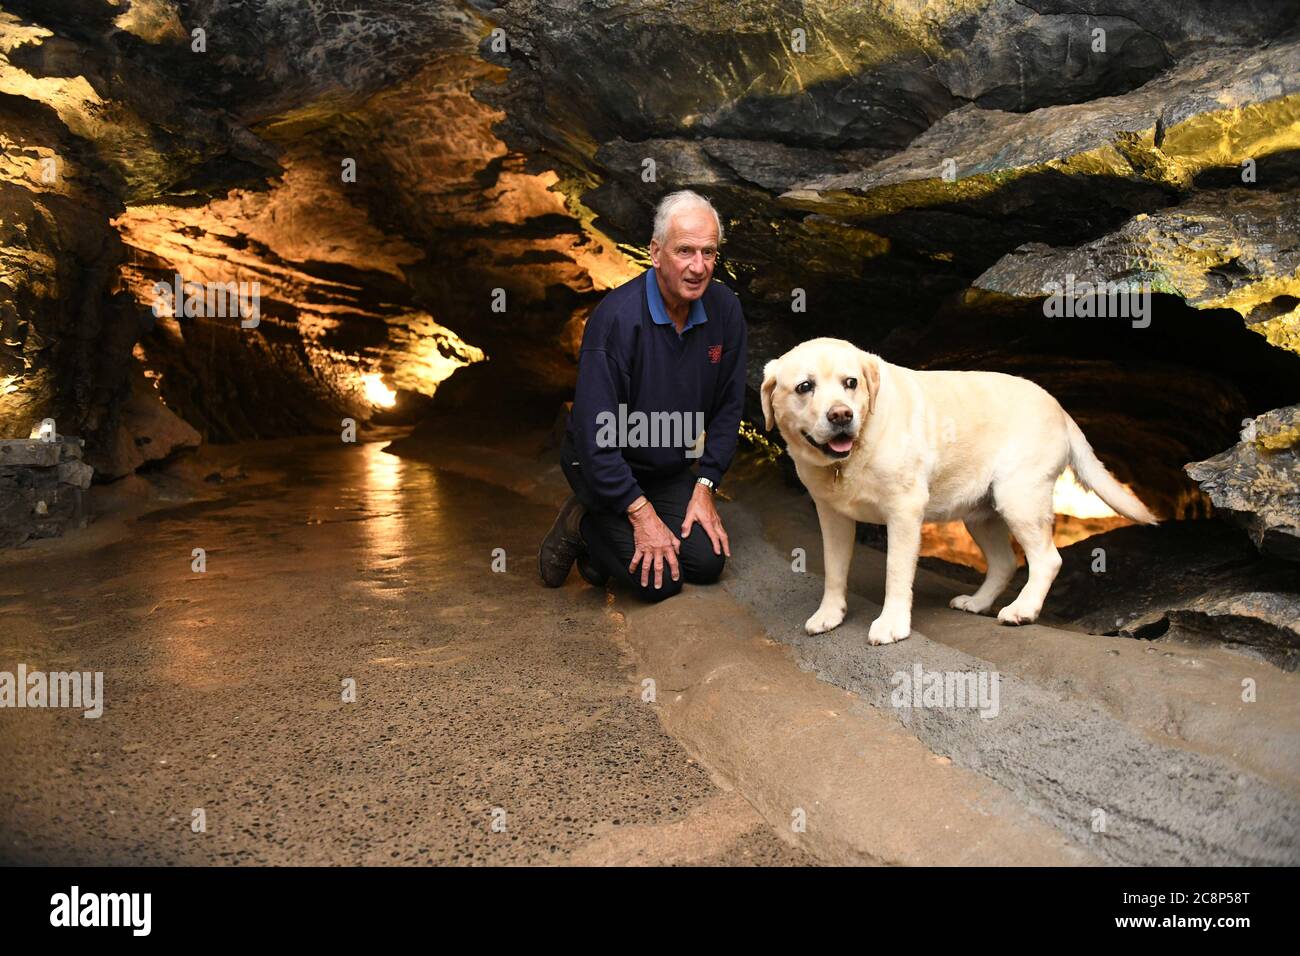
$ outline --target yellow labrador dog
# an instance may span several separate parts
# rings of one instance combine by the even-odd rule
[[[917,371],[894,365],[841,339],[819,338],[802,343],[765,366],[761,395],[767,430],[778,424],[801,480],[815,501],[823,538],[825,583],[821,604],[804,626],[810,635],[838,627],[845,617],[847,579],[858,520],[888,527],[885,594],[882,612],[869,627],[869,644],[887,644],[909,637],[913,584],[923,522],[962,519],[987,560],[987,575],[976,593],[953,598],[950,606],[975,613],[987,612],[1012,579],[1016,563],[1008,532],[1021,543],[1028,560],[1028,581],[1017,597],[997,614],[1003,624],[1033,623],[1062,562],[1053,543],[1053,489],[1066,465],[1114,510],[1139,523],[1156,523],[1148,509],[1103,467],[1078,426],[1051,395],[1031,381],[1001,373],[966,371]]]

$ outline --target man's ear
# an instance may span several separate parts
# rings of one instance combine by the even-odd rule
[[[774,426],[774,414],[772,402],[773,394],[777,381],[777,370],[779,366],[779,359],[772,359],[764,366],[764,380],[761,387],[761,402],[764,415],[766,431],[771,431]]]
[[[868,415],[873,414],[880,384],[879,357],[863,350],[859,349],[859,356],[862,372],[863,380],[867,385],[869,397]]]

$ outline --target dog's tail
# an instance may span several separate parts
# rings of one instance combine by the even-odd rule
[[[1157,520],[1144,504],[1114,478],[1097,457],[1082,431],[1070,416],[1066,414],[1071,466],[1079,482],[1093,491],[1112,509],[1131,520],[1146,524],[1157,524]]]

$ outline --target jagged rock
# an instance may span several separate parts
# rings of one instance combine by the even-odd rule
[[[1245,423],[1241,443],[1209,460],[1187,464],[1187,473],[1200,484],[1217,508],[1232,514],[1243,524],[1255,545],[1265,552],[1300,562],[1300,404],[1269,412]]]
[[[1166,636],[1193,643],[1209,641],[1226,643],[1291,671],[1300,666],[1300,581],[1292,564],[1258,553],[1241,532],[1225,522],[1179,522],[1159,527],[1126,527],[1092,537],[1061,550],[1063,565],[1044,610],[1045,619],[1074,625],[1098,634],[1117,634],[1151,641]],[[1098,548],[1104,559],[1104,572],[1098,570]]]
[[[1300,90],[1300,41],[1253,51],[1205,51],[1192,54],[1160,77],[1124,95],[1018,113],[967,106],[947,114],[905,148],[865,170],[817,178],[788,190],[781,198],[791,206],[862,223],[923,253],[946,253],[957,260],[988,266],[990,254],[1036,240],[1057,243],[1087,239],[1135,214],[1168,204],[1177,191],[1191,189],[1198,174],[1215,167],[1238,167],[1244,157],[1261,157],[1300,146],[1300,134],[1278,133],[1293,128],[1300,111],[1295,94]]]
[[[1065,275],[1073,276],[1075,283],[1147,283],[1153,292],[1176,295],[1197,309],[1233,309],[1278,347],[1285,347],[1300,330],[1300,314],[1293,308],[1300,299],[1300,191],[1265,192],[1241,188],[1203,192],[1176,206],[1135,217],[1114,232],[1075,248],[1055,248],[1041,244],[1028,244],[1007,255],[975,280],[974,287],[1005,295],[1032,299],[1045,297],[1044,282],[1063,284]]]
[[[1178,6],[1140,1],[1027,4],[1001,0],[972,5],[928,5],[924,11],[898,4],[805,3],[795,7],[770,0],[697,0],[683,8],[647,0],[592,3],[575,0],[509,0],[490,12],[491,19],[503,27],[510,50],[496,55],[485,40],[485,54],[506,65],[520,61],[533,69],[515,71],[495,99],[519,133],[571,155],[582,134],[604,143],[619,134],[634,140],[675,132],[811,146],[901,148],[943,114],[970,100],[984,107],[1025,110],[1119,93],[1132,89],[1198,47],[1255,44],[1277,36],[1294,24],[1295,3],[1227,6],[1202,0]],[[1096,28],[1107,30],[1106,55],[1090,55]]]
[[[1125,94],[1020,113],[966,106],[949,113],[901,150],[866,170],[819,178],[799,186],[789,200],[801,199],[820,209],[819,194],[830,193],[855,215],[879,215],[928,200],[942,202],[971,198],[973,191],[992,191],[1012,179],[1051,168],[1069,175],[1132,178],[1185,189],[1200,171],[1213,166],[1238,166],[1242,158],[1260,157],[1288,148],[1287,136],[1277,137],[1295,118],[1297,107],[1292,98],[1300,88],[1300,42],[1293,40],[1258,49],[1206,50],[1194,53],[1157,78]],[[955,178],[945,181],[945,159],[952,159]]]

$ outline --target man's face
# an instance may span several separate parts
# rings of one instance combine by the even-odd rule
[[[668,294],[688,303],[701,297],[710,283],[716,261],[718,241],[717,230],[712,214],[704,208],[687,210],[676,214],[670,222],[667,232],[667,241],[662,247],[653,239],[650,245],[650,254],[657,274]]]

